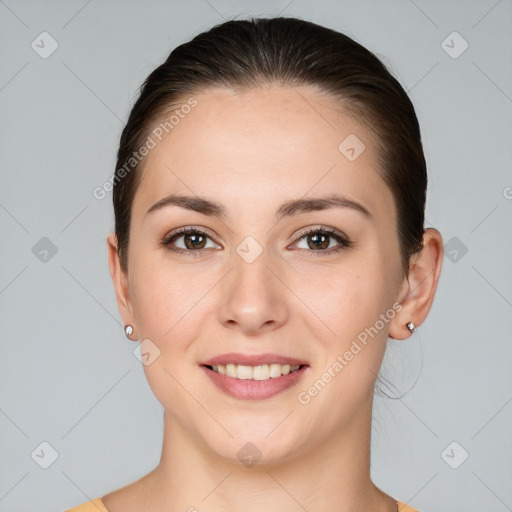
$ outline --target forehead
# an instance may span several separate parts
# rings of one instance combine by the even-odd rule
[[[208,196],[232,206],[243,206],[250,197],[267,205],[272,200],[281,203],[283,199],[337,192],[352,196],[376,212],[390,204],[391,194],[381,177],[378,168],[374,134],[351,116],[343,113],[341,104],[331,96],[309,86],[294,86],[272,85],[243,91],[224,88],[213,88],[194,94],[196,105],[186,111],[146,158],[142,178],[133,204],[149,207],[166,194],[178,192]],[[187,98],[182,98],[182,104],[187,103]]]

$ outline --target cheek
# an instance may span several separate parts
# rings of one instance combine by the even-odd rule
[[[195,396],[200,394],[202,390],[197,387],[197,379],[190,379],[190,367],[195,363],[194,354],[190,349],[200,336],[202,323],[199,315],[204,314],[201,300],[206,290],[213,285],[198,272],[193,273],[180,271],[176,273],[176,267],[171,269],[169,265],[143,264],[139,260],[136,272],[133,276],[132,289],[134,309],[140,340],[150,340],[146,348],[155,355],[150,363],[143,366],[146,378],[154,395],[166,410],[181,417],[182,411],[186,411],[193,407],[189,402],[188,394],[183,391],[183,384],[186,383],[186,390]],[[181,420],[185,423],[191,421],[185,414]],[[141,346],[141,354],[144,347],[143,342]]]
[[[176,302],[177,287],[169,283],[168,276],[163,275],[160,269],[152,269],[148,266],[143,267],[139,266],[137,272],[133,274],[132,291],[132,298],[138,329],[140,334],[146,337],[157,340],[161,340],[164,333],[174,325],[174,318],[170,314],[172,310],[170,304]]]
[[[212,269],[211,263],[195,261],[190,256],[190,262],[178,264],[176,260],[159,251],[145,253],[141,251],[140,255],[134,256],[133,266],[135,270],[132,277],[131,290],[135,317],[140,339],[148,338],[157,345],[161,353],[160,362],[174,371],[182,372],[183,362],[195,363],[195,342],[205,338],[204,327],[207,318],[210,323],[215,320],[214,307],[221,300],[218,296],[218,282],[226,269]]]
[[[384,299],[386,286],[383,269],[377,263],[361,253],[354,254],[335,265],[323,266],[319,265],[307,274],[301,270],[294,277],[295,282],[291,287],[302,300],[309,310],[314,313],[315,322],[324,335],[320,337],[328,345],[333,345],[334,340],[336,349],[354,337],[368,325],[372,325],[379,316],[386,308]],[[304,279],[303,275],[308,275],[308,279]]]
[[[154,339],[158,344],[174,338],[187,322],[187,317],[193,316],[194,308],[204,293],[205,281],[184,272],[179,272],[160,266],[147,265],[139,268],[138,274],[134,276],[132,289],[134,308],[139,332],[144,336]]]

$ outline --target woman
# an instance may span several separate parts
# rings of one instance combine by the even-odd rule
[[[159,466],[138,481],[75,508],[73,512],[248,511],[416,511],[377,488],[370,479],[370,440],[373,394],[388,339],[406,340],[425,319],[432,305],[441,269],[444,243],[437,229],[423,229],[427,176],[418,123],[413,106],[401,86],[371,52],[339,32],[293,18],[259,19],[224,22],[177,48],[146,80],[121,137],[114,183],[115,232],[108,235],[109,266],[127,337],[140,342],[141,357],[150,387],[164,408],[164,440]]]

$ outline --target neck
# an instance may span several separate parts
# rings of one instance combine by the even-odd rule
[[[211,512],[230,510],[248,512],[294,510],[352,512],[396,512],[395,500],[385,494],[372,483],[370,476],[370,452],[371,400],[369,406],[360,409],[355,419],[334,437],[285,462],[266,464],[258,463],[250,468],[219,457],[179,424],[168,413],[164,414],[164,440],[160,463],[149,475],[145,506],[146,510],[178,510],[196,512],[207,510]]]

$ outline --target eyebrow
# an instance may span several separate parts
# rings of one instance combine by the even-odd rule
[[[285,217],[292,216],[300,213],[337,208],[349,208],[359,212],[369,219],[373,219],[372,215],[364,206],[357,202],[337,194],[331,194],[327,196],[305,199],[290,200],[282,204],[276,212],[276,220],[278,221]],[[148,209],[146,215],[150,213],[161,209],[168,206],[177,206],[200,213],[204,215],[217,217],[223,219],[227,219],[227,209],[221,204],[203,197],[195,196],[178,195],[172,194],[160,200]]]

